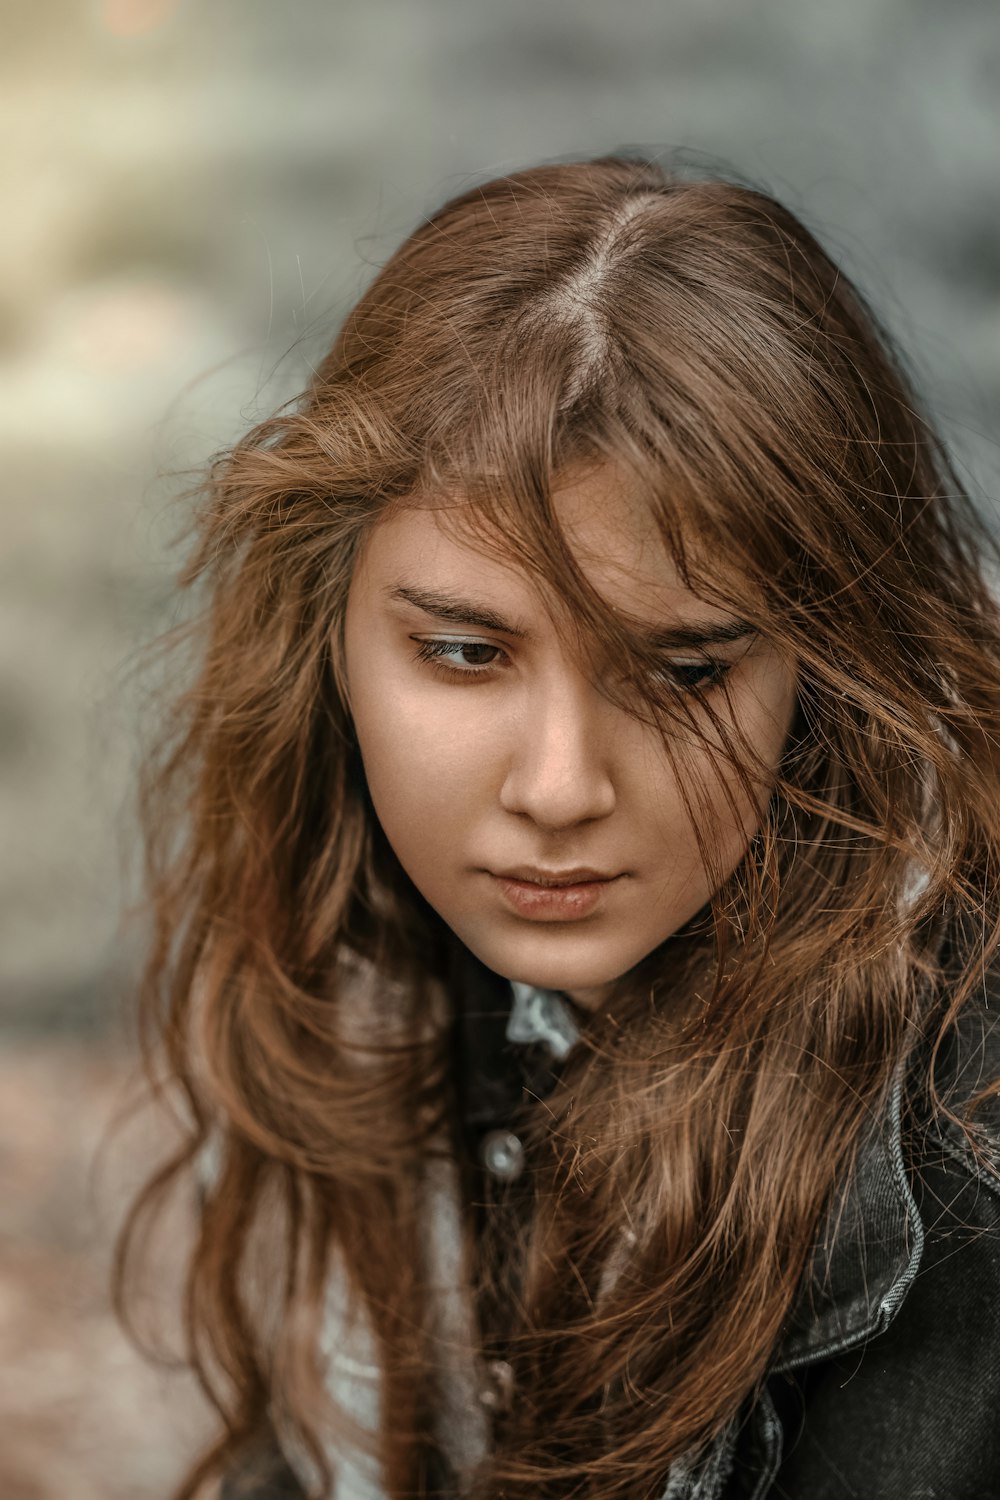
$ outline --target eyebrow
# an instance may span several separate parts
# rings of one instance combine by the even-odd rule
[[[427,614],[451,623],[468,625],[505,634],[517,639],[530,640],[530,631],[505,619],[493,609],[485,605],[431,589],[403,584],[389,585],[383,592],[390,599],[408,602]],[[679,647],[725,644],[755,633],[753,625],[746,621],[736,619],[724,622],[692,622],[670,626],[649,626],[644,633],[651,646],[667,649]]]

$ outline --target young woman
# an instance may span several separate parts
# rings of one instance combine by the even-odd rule
[[[728,1497],[978,1498],[999,1493],[1000,1128],[990,972],[1000,936],[1000,618],[986,567],[997,552],[867,304],[794,215],[759,189],[612,157],[524,170],[458,196],[412,233],[354,308],[300,402],[254,429],[212,468],[184,584],[205,589],[192,632],[196,671],[148,768],[144,808],[155,933],[144,987],[151,1067],[182,1091],[189,1138],[137,1205],[117,1270],[123,1296],[133,1234],[174,1181],[200,1181],[200,1228],[186,1283],[190,1357],[222,1418],[222,1433],[177,1493],[193,1498],[221,1474],[226,1497]]]

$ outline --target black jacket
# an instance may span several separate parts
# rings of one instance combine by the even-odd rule
[[[727,1500],[1000,1500],[1000,1181],[975,1159],[963,1131],[943,1118],[923,1123],[904,1159],[900,1129],[905,1079],[899,1077],[887,1115],[867,1143],[839,1221],[832,1211],[807,1284],[776,1357],[764,1393],[740,1432],[727,1482],[718,1493]],[[970,1098],[981,1083],[1000,1077],[1000,1001],[995,1013],[985,992],[966,1010],[938,1070],[939,1083],[950,1077],[956,1089],[953,1108]],[[1000,1111],[993,1102],[980,1118],[988,1128],[990,1161],[1000,1167]]]
[[[898,1073],[886,1111],[863,1145],[855,1175],[831,1209],[762,1393],[718,1439],[695,1471],[671,1473],[664,1500],[1000,1500],[1000,1181],[974,1158],[963,1131],[942,1117],[903,1134],[909,1095],[922,1063]],[[1000,985],[993,981],[968,1004],[937,1065],[938,1084],[959,1111],[981,1084],[1000,1077]],[[472,1010],[465,1057],[467,1131],[474,1135],[496,1122],[506,1108],[517,1067],[508,1048],[497,1072],[497,1009]],[[264,1452],[248,1472],[234,1473],[224,1485],[221,1500],[291,1500],[302,1493],[277,1454]],[[982,1113],[990,1159],[1000,1167],[1000,1106]]]

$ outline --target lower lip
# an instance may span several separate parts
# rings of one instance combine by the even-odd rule
[[[498,876],[493,876],[506,902],[518,915],[536,920],[562,921],[579,919],[589,915],[594,911],[607,889],[620,877],[556,887],[548,887],[527,881]]]

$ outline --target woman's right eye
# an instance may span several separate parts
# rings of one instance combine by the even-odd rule
[[[495,668],[495,662],[470,662],[464,653],[502,653],[501,648],[490,643],[452,639],[431,639],[422,642],[418,641],[419,648],[415,655],[416,660],[429,662],[433,667],[455,679],[492,676]],[[465,661],[464,667],[454,664],[460,659]]]

